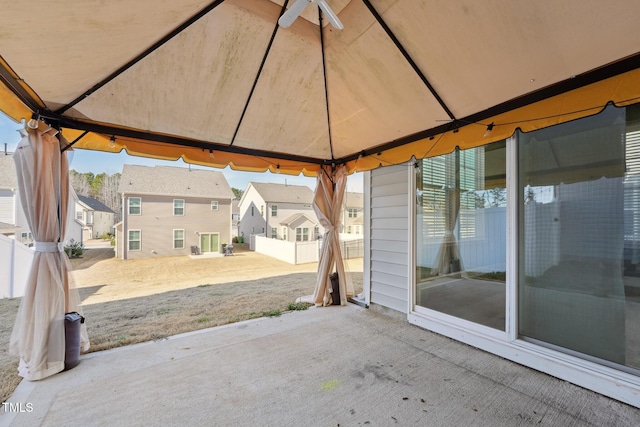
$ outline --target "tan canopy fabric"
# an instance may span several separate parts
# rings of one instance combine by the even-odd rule
[[[56,131],[41,123],[39,129],[30,129],[19,144],[14,155],[20,198],[27,222],[35,240],[35,252],[26,286],[10,341],[10,353],[20,356],[19,374],[28,380],[40,380],[63,370],[65,358],[65,336],[64,317],[67,312],[81,312],[79,295],[69,278],[71,267],[62,243],[67,221],[70,189],[68,162],[65,153],[61,154],[61,146],[68,144],[66,140],[56,138]],[[84,324],[81,329],[81,346],[84,351],[88,350],[89,342]]]
[[[18,7],[5,9],[0,16],[0,109],[17,120],[37,112],[78,148],[134,154],[251,171],[277,170],[282,173],[315,175],[323,166],[345,164],[350,173],[451,152],[456,146],[465,149],[509,137],[516,128],[530,131],[599,112],[610,102],[623,105],[640,101],[639,2],[632,0],[605,2],[598,0],[537,2],[442,0],[327,0],[344,27],[341,31],[328,24],[315,3],[310,3],[288,29],[278,26],[278,19],[294,2],[286,0],[156,0],[89,2],[40,0],[29,4],[30,13]],[[482,136],[491,124],[493,135]]]
[[[346,305],[348,297],[353,297],[354,291],[352,284],[346,274],[339,241],[339,232],[342,221],[342,205],[346,188],[347,174],[346,167],[341,166],[336,168],[324,168],[317,174],[317,184],[313,202],[313,207],[319,220],[325,231],[323,239],[319,261],[316,285],[314,292],[313,301],[317,306],[326,306],[337,300],[337,296],[333,294],[330,276],[334,270],[338,273],[340,305]]]

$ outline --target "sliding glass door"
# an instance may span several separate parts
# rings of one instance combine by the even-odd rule
[[[519,203],[519,232],[518,329],[522,338],[604,364],[615,364],[631,371],[640,369],[640,124],[638,107],[618,108],[611,106],[599,115],[531,133],[518,135]]]
[[[415,297],[417,306],[433,310],[500,330],[505,330],[505,309],[506,299],[505,284],[506,262],[506,151],[505,140],[482,147],[461,151],[457,150],[450,154],[422,160],[418,165],[416,179],[416,271]]]

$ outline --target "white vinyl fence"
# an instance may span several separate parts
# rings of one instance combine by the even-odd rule
[[[0,234],[0,299],[5,298],[12,298],[23,297],[30,268],[34,255],[33,249],[26,246],[12,238]]]
[[[318,240],[303,242],[291,242],[265,237],[261,235],[251,235],[251,249],[259,253],[270,256],[293,265],[318,261],[322,244],[322,240]],[[363,238],[354,239],[352,236],[351,240],[341,241],[342,254],[344,259],[363,257]]]

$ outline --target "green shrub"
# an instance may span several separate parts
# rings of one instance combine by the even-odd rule
[[[71,239],[68,244],[64,248],[65,251],[70,258],[73,257],[81,257],[84,251],[84,247],[82,243],[81,242],[77,242],[73,239]]]

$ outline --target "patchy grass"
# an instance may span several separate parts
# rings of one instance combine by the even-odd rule
[[[0,299],[0,402],[4,402],[8,398],[19,383],[21,379],[17,374],[18,362],[18,358],[9,354],[9,348],[10,338],[19,306],[20,299]]]
[[[277,309],[273,309],[263,313],[264,316],[269,317],[277,317],[281,315],[282,314],[281,310]]]
[[[79,289],[91,347],[90,352],[105,350],[142,342],[162,340],[174,335],[264,316],[277,316],[285,311],[300,310],[311,304],[292,304],[297,298],[314,292],[317,263],[293,266],[256,253],[236,251],[236,256],[194,260],[186,257],[123,261],[111,258],[92,258],[96,250],[84,251],[83,258],[71,260],[75,269],[73,277]],[[17,375],[18,358],[8,354],[9,341],[19,306],[20,299],[1,299],[0,304],[0,402],[4,402],[22,379]],[[362,260],[351,260],[349,264],[356,295],[362,291]]]
[[[301,302],[297,303],[289,303],[287,306],[287,310],[290,311],[296,311],[307,310],[310,306],[314,305],[310,303]]]

